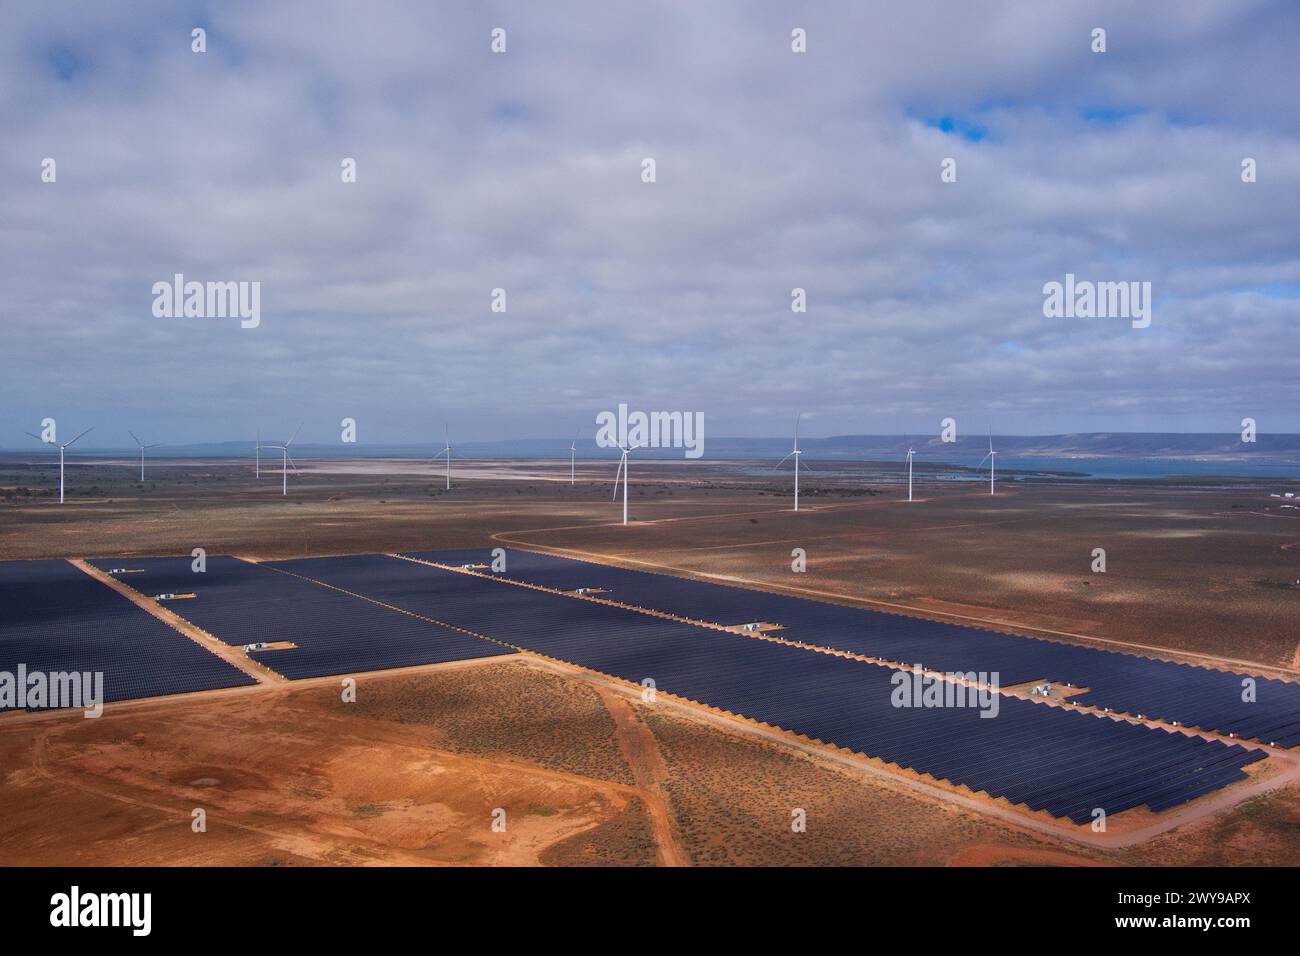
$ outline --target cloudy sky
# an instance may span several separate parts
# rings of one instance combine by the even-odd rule
[[[1300,11],[1293,2],[1049,3],[782,2],[466,3],[43,3],[6,6],[0,40],[1,446],[19,447],[47,415],[66,431],[96,424],[98,445],[127,443],[126,428],[168,443],[274,435],[306,420],[301,441],[336,441],[341,417],[357,418],[361,441],[436,441],[448,419],[455,440],[564,436],[615,405],[705,412],[710,435],[780,435],[800,408],[809,434],[937,432],[941,417],[1010,435],[1100,430],[1234,431],[1248,414],[1266,431],[1300,432],[1300,98],[1296,97]],[[1122,319],[1045,318],[1042,286],[1069,273],[1097,281],[1150,281],[1156,305],[1147,330]],[[152,285],[178,273],[193,281],[260,281],[262,321],[154,317]],[[792,288],[807,289],[807,313],[791,312]],[[807,30],[807,53],[791,52],[793,28]],[[940,164],[956,159],[957,183],[940,182]],[[206,29],[207,53],[191,52],[194,27]],[[1258,182],[1242,183],[1243,158],[1256,160]],[[1094,27],[1106,29],[1106,53],[1090,51]],[[357,182],[340,181],[345,157],[357,160]],[[507,312],[491,311],[492,289],[505,288]],[[490,50],[495,27],[506,30],[506,53]],[[655,159],[657,182],[642,182],[643,158]],[[56,182],[42,182],[43,159],[56,160]]]

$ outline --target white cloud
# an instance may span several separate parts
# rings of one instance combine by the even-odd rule
[[[65,5],[14,10],[0,44],[0,196],[6,354],[0,396],[14,432],[49,413],[196,440],[241,437],[253,423],[310,421],[303,439],[330,434],[341,415],[357,416],[369,441],[429,437],[450,417],[463,439],[558,434],[614,403],[704,410],[712,433],[780,434],[794,409],[818,410],[817,432],[926,430],[948,414],[993,421],[999,431],[1228,429],[1246,413],[1296,429],[1300,251],[1294,224],[1300,176],[1300,112],[1290,80],[1300,24],[1286,3],[818,5],[802,11],[780,3],[687,5],[481,5],[223,4],[206,12],[209,54],[188,52],[193,16],[169,4]],[[1087,278],[1152,280],[1158,305],[1152,329],[1042,318],[1041,285],[1070,271]],[[149,286],[180,271],[190,278],[262,281],[262,327],[152,318]],[[1110,53],[1087,52],[1091,26],[1107,27]],[[788,52],[792,25],[808,28],[809,54]],[[488,53],[488,31],[508,28],[509,53]],[[791,287],[808,289],[809,314],[790,314]],[[1238,181],[1242,156],[1259,160],[1259,183]],[[958,158],[958,184],[939,183],[938,162]],[[58,184],[38,182],[42,157],[58,159]],[[358,184],[338,182],[342,157],[358,159]],[[490,290],[508,289],[509,313],[488,312]],[[640,159],[657,158],[659,182],[640,183]],[[958,132],[942,133],[925,118],[955,116]]]

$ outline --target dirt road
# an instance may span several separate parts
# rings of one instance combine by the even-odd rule
[[[614,720],[619,746],[630,768],[649,814],[663,865],[668,866],[688,865],[679,848],[671,822],[671,815],[662,790],[668,779],[668,773],[661,757],[656,739],[626,699],[613,693],[607,688],[598,686],[597,690]]]

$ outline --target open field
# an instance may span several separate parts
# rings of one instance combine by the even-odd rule
[[[115,706],[97,721],[69,715],[0,719],[1,787],[8,811],[0,820],[0,853],[8,864],[442,865],[447,864],[652,865],[663,861],[665,839],[679,862],[700,865],[969,865],[1290,864],[1300,850],[1300,786],[1277,791],[1126,850],[1090,849],[928,797],[814,754],[802,752],[673,709],[631,705],[654,750],[620,754],[610,703],[580,676],[523,660],[501,659],[481,664],[427,667],[360,677],[356,704],[344,704],[334,679]],[[657,833],[646,808],[657,801],[667,810],[668,832]],[[491,831],[492,810],[507,811],[506,832]],[[190,829],[196,807],[207,812],[207,832]],[[795,807],[806,811],[806,832],[789,828]],[[660,767],[646,776],[637,765],[649,759]]]
[[[396,723],[342,702],[334,680],[307,687],[289,687],[109,714],[101,720],[61,719],[2,727],[7,807],[1,844],[8,863],[437,864],[536,864],[540,853],[603,824],[636,828],[639,812],[633,787],[518,760],[514,720],[481,729],[478,741],[443,746],[444,731],[419,722]],[[495,700],[542,713],[558,704],[561,725],[568,702],[552,680],[518,681]],[[485,692],[466,668],[426,676],[426,692],[433,694],[469,686],[481,698]],[[364,683],[358,697],[383,712],[387,690],[400,700],[406,677]],[[207,812],[207,833],[191,832],[193,809]],[[496,834],[491,827],[495,808],[506,809],[507,830]],[[629,845],[615,862],[641,862],[637,845]],[[50,828],[50,819],[78,821],[75,826]],[[599,743],[586,734],[577,743]]]
[[[640,865],[659,861],[659,848],[645,809],[649,801],[664,801],[682,862],[790,864],[945,863],[954,854],[993,846],[1013,860],[1052,848],[1049,841],[896,789],[807,755],[795,755],[674,713],[635,708],[659,754],[620,755],[608,704],[584,680],[520,661],[499,662],[360,678],[357,704],[341,703],[335,680],[153,705],[122,705],[95,722],[75,717],[0,721],[7,812],[0,824],[0,843],[8,863],[439,864],[577,862]],[[634,761],[660,759],[667,775],[653,792],[635,783]],[[789,811],[805,805],[810,820],[808,833],[790,832]],[[195,807],[207,811],[207,833],[190,831]],[[492,810],[507,809],[506,833],[491,831]],[[77,820],[76,826],[49,827],[50,819]],[[1083,861],[1092,858],[1070,849],[1061,856]]]
[[[527,656],[360,676],[357,703],[343,704],[334,678],[114,706],[98,721],[65,715],[0,717],[0,795],[9,810],[0,826],[0,857],[11,863],[482,864],[1081,864],[1300,863],[1300,787],[1294,782],[1243,802],[1236,797],[1132,848],[1090,846],[929,794],[787,743],[667,707],[648,707],[575,670],[542,665]],[[899,485],[809,474],[800,513],[789,511],[788,476],[752,477],[724,465],[639,462],[633,475],[630,528],[610,500],[612,463],[585,462],[575,488],[567,485],[568,463],[458,463],[449,494],[434,466],[409,462],[305,462],[281,498],[278,474],[253,481],[248,463],[224,461],[154,461],[142,486],[126,464],[69,467],[69,504],[49,500],[50,467],[0,460],[0,559],[189,553],[193,547],[256,558],[511,545],[958,620],[1067,641],[1104,641],[1172,658],[1297,678],[1300,607],[1300,512],[1279,510],[1268,486],[1236,481],[1003,483],[992,500],[977,483],[923,480],[911,505]],[[208,811],[208,833],[192,834],[189,815],[196,806]],[[789,829],[794,807],[807,810],[807,833]],[[1088,570],[1096,547],[1108,553],[1105,575]],[[491,832],[491,811],[507,809],[507,832]],[[807,572],[790,570],[793,548],[807,551]]]
[[[342,703],[334,680],[152,705],[123,705],[95,722],[75,717],[0,721],[7,812],[0,824],[0,843],[8,863],[436,864],[582,862],[639,865],[658,861],[658,849],[644,806],[666,795],[641,791],[615,740],[613,718],[601,695],[580,679],[519,661],[361,677],[356,704]],[[710,862],[693,837],[700,827],[733,833],[725,808],[735,785],[729,771],[749,769],[768,749],[678,716],[653,715],[654,734],[673,741],[670,794],[681,785],[681,754],[709,753],[719,770],[692,783],[692,794],[724,809],[719,816],[683,801],[673,814],[696,813],[689,838],[680,838],[691,862]],[[903,834],[937,808],[906,797],[888,813],[854,828],[866,843],[875,829]],[[845,799],[871,799],[882,809],[890,794],[881,785],[822,769],[805,784],[830,785]],[[995,825],[966,820],[981,840],[1029,846],[1035,841]],[[762,862],[835,862],[837,855],[813,847],[790,860],[769,852]],[[207,833],[191,832],[192,809],[207,810]],[[505,833],[491,831],[492,811],[499,806],[508,812]],[[50,819],[77,820],[76,827],[49,827]],[[775,817],[763,828],[779,832],[784,823]]]

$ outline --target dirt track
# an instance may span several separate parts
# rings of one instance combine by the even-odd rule
[[[668,776],[654,736],[624,699],[602,688],[601,697],[615,721],[620,748],[632,771],[651,817],[661,862],[668,867],[685,865],[672,828],[670,813],[664,799],[662,788]]]

